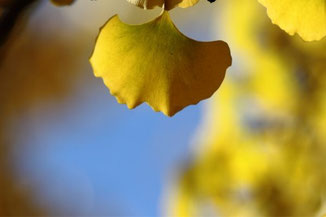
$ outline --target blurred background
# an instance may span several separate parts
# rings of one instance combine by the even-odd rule
[[[22,13],[1,49],[0,72],[0,216],[323,216],[326,212],[325,198],[326,184],[326,80],[324,71],[326,67],[325,41],[306,43],[296,36],[291,38],[270,22],[263,7],[253,0],[217,1],[212,4],[203,0],[193,7],[186,9],[177,8],[171,11],[172,18],[178,28],[187,36],[201,41],[223,40],[229,43],[233,57],[233,65],[228,71],[224,83],[212,98],[197,105],[188,107],[171,118],[152,111],[148,105],[142,105],[131,111],[116,102],[100,79],[94,77],[88,59],[92,51],[100,27],[114,14],[119,14],[122,20],[131,24],[138,24],[151,20],[160,13],[160,9],[145,11],[137,8],[121,0],[78,0],[70,7],[56,7],[47,0],[37,1]]]
[[[169,118],[160,113],[154,113],[148,105],[142,105],[130,112],[126,106],[118,104],[100,79],[94,77],[88,59],[91,54],[100,27],[112,16],[118,13],[125,22],[137,24],[149,21],[160,14],[160,10],[144,11],[124,1],[118,0],[100,0],[96,1],[80,0],[68,7],[56,7],[47,0],[32,4],[20,18],[8,40],[2,49],[0,91],[1,150],[0,179],[0,214],[16,216],[46,215],[65,216],[95,215],[108,216],[157,216],[161,215],[162,199],[164,189],[175,170],[191,156],[190,146],[201,117],[201,105],[189,107],[173,118]],[[214,8],[205,2],[194,8],[183,10],[177,9],[171,13],[183,31],[198,39],[211,40],[215,37],[210,24]],[[195,15],[200,12],[204,14],[198,19]]]

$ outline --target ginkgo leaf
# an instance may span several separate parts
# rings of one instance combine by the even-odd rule
[[[326,0],[257,0],[267,8],[267,12],[273,23],[277,24],[280,28],[284,30],[291,35],[293,35],[296,33],[301,36],[304,40],[308,41],[319,40],[326,35]]]
[[[64,6],[72,4],[75,0],[51,0],[52,3],[58,6]]]
[[[226,69],[231,65],[231,57],[228,45],[224,41],[204,42],[199,42],[188,38],[178,31],[169,17],[168,12],[164,11],[162,15],[150,22],[142,25],[128,25],[121,22],[117,15],[111,18],[100,31],[94,51],[90,61],[94,70],[94,74],[98,77],[102,77],[107,87],[109,88],[112,95],[116,96],[118,102],[127,104],[128,108],[134,108],[143,102],[147,102],[155,111],[161,111],[166,115],[171,116],[185,107],[198,102],[209,97],[218,89],[224,78]]]
[[[167,10],[174,9],[172,8],[179,6],[177,7],[185,8],[190,7],[196,4],[199,0],[126,0],[129,2],[142,8],[147,9],[151,9],[155,7],[163,7],[164,5],[164,9]]]

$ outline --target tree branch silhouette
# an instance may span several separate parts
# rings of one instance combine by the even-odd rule
[[[2,47],[7,40],[19,18],[27,8],[31,6],[34,3],[38,1],[39,0],[11,0],[6,4],[0,17],[0,47]]]

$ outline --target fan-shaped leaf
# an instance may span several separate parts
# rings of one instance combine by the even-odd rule
[[[178,31],[170,19],[168,12],[165,11],[161,16],[146,24],[133,26],[122,23],[117,16],[112,17],[101,30],[92,56],[90,60],[94,70],[95,75],[103,78],[104,82],[120,103],[125,103],[130,108],[134,108],[143,102],[147,102],[155,111],[161,111],[166,115],[171,116],[185,107],[198,102],[209,97],[217,90],[224,78],[226,69],[231,65],[231,58],[228,45],[224,41],[204,42],[199,42],[188,38]]]

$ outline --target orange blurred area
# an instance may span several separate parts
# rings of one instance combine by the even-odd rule
[[[33,189],[20,183],[16,179],[12,170],[10,152],[14,145],[7,134],[9,126],[13,119],[30,109],[40,104],[47,104],[53,101],[59,102],[66,98],[69,93],[73,90],[80,79],[77,78],[83,75],[78,72],[86,63],[82,64],[78,63],[84,58],[81,54],[87,50],[87,45],[83,38],[75,39],[72,35],[72,31],[62,30],[62,22],[66,21],[59,17],[56,24],[49,18],[39,13],[39,8],[47,6],[39,5],[35,5],[20,18],[9,39],[5,45],[1,48],[1,56],[0,69],[1,73],[0,88],[0,99],[1,103],[0,114],[1,118],[0,126],[1,130],[0,135],[0,146],[1,150],[0,169],[0,216],[14,216],[47,215],[47,211],[42,208],[35,205],[31,199],[33,194]]]

